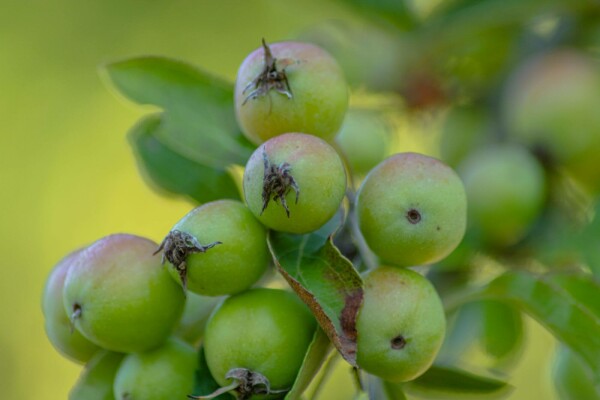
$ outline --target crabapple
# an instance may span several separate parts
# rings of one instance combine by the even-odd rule
[[[348,89],[341,69],[335,60],[324,50],[312,44],[297,42],[283,42],[266,45],[263,39],[263,46],[249,54],[238,70],[234,96],[236,116],[242,131],[252,142],[259,144],[275,136],[289,132],[302,132],[318,136],[326,140],[332,140],[342,123],[348,104]]]
[[[600,114],[597,109],[600,99],[600,67],[595,59],[573,49],[558,49],[531,58],[510,77],[504,97],[503,105],[508,131],[516,140],[532,147],[548,159],[557,163],[591,191],[600,190],[600,166],[597,155],[600,150]]]
[[[345,194],[346,186],[346,176],[343,163],[335,150],[323,140],[314,136],[298,133],[288,133],[269,140],[260,146],[251,156],[246,166],[243,181],[244,194],[248,207],[261,223],[274,230],[299,234],[316,230],[328,221],[339,208]]]
[[[228,298],[216,308],[209,320],[206,328],[204,345],[207,364],[212,375],[219,385],[226,386],[231,384],[225,376],[229,373],[234,373],[241,368],[250,373],[266,378],[272,390],[277,391],[290,389],[300,368],[316,327],[316,321],[306,306],[292,293],[277,289],[258,288]]]
[[[162,260],[166,259],[176,268],[168,268],[171,275],[186,288],[198,294],[212,296],[238,293],[247,289],[257,282],[265,271],[270,259],[266,243],[266,231],[243,203],[233,200],[218,200],[198,207],[191,211],[176,223],[161,246],[165,252]]]
[[[416,378],[427,370],[433,362],[443,342],[446,324],[442,303],[431,283],[421,275],[408,269],[395,267],[381,266],[367,273],[364,279],[364,296],[362,305],[357,318],[357,365],[366,371],[390,381],[405,382]]]
[[[115,400],[113,396],[113,387],[116,374],[119,367],[124,357],[123,354],[111,352],[106,350],[99,350],[86,365],[76,384],[69,393],[69,400],[79,400],[83,399],[90,400]]]
[[[372,170],[364,180],[359,190],[356,209],[360,229],[369,247],[384,261],[401,266],[421,265],[435,262],[442,259],[455,249],[462,239],[466,226],[466,196],[462,182],[454,171],[439,160],[418,153],[400,153],[386,159]]]
[[[195,373],[198,366],[198,358],[196,350],[190,345],[176,338],[171,338],[161,346],[148,352],[127,355],[122,362],[117,372],[114,383],[114,395],[116,400],[148,400],[185,399],[187,395],[191,394],[194,388]]]
[[[60,260],[48,276],[43,294],[42,303],[42,309],[45,319],[45,328],[47,336],[54,347],[63,355],[75,361],[83,363],[87,362],[100,348],[96,345],[88,340],[78,331],[73,329],[69,316],[65,311],[63,300],[63,290],[65,278],[68,270],[81,251],[81,250],[73,252]]]
[[[115,234],[103,238],[81,251],[67,272],[63,292],[64,306],[74,325],[87,339],[106,349],[118,352],[138,352],[148,350],[158,346],[165,341],[179,320],[184,306],[185,297],[180,288],[161,264],[160,258],[152,254],[158,245],[147,239],[132,235],[122,234]]]
[[[365,110],[350,110],[347,114],[339,133],[336,137],[336,141],[345,156],[351,170],[356,174],[366,174],[371,169],[385,158],[389,145],[388,128],[383,120],[376,113]]]
[[[507,246],[515,243],[524,236],[532,223],[542,210],[545,190],[544,172],[542,167],[537,160],[524,148],[514,145],[504,145],[487,148],[483,148],[473,153],[459,166],[458,171],[465,185],[469,207],[468,206],[469,223],[473,226],[484,242],[499,246]]]

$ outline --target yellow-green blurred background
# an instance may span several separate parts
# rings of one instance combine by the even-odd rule
[[[65,399],[80,370],[79,366],[61,357],[51,346],[44,333],[40,299],[45,279],[52,266],[63,256],[72,250],[110,233],[129,232],[160,240],[173,224],[192,207],[193,203],[154,192],[140,178],[125,133],[146,110],[117,97],[105,87],[98,74],[98,67],[104,62],[130,56],[148,54],[164,55],[186,60],[231,80],[244,56],[258,45],[262,36],[271,41],[293,38],[309,26],[327,19],[355,20],[361,18],[337,2],[316,0],[290,1],[109,0],[97,1],[77,0],[33,1],[0,0],[0,237],[2,259],[0,276],[0,399]],[[516,387],[510,399],[553,398],[548,376],[549,360],[555,342],[531,321],[528,350],[511,382]],[[352,384],[341,362],[338,378],[325,388],[322,399],[349,399],[352,394]]]

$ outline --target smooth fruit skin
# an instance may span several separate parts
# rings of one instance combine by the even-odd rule
[[[399,153],[383,161],[368,174],[360,188],[357,199],[357,213],[360,229],[369,247],[385,262],[400,266],[423,265],[441,260],[456,248],[462,239],[466,228],[466,196],[462,182],[455,172],[437,159],[416,153]]]
[[[543,208],[545,189],[545,178],[543,168],[535,158],[524,148],[514,145],[505,145],[481,149],[471,155],[459,166],[458,171],[464,183],[467,194],[469,222],[477,232],[482,241],[495,246],[506,246],[516,243],[526,234],[534,220],[541,212]]]
[[[100,239],[82,251],[67,273],[63,294],[65,311],[70,315],[78,306],[81,310],[81,315],[75,319],[75,327],[89,340],[106,349],[118,352],[138,352],[148,350],[158,346],[165,341],[179,320],[184,306],[185,298],[184,293],[162,265],[160,256],[153,254],[158,245],[152,241],[137,236],[124,234],[116,234]]]
[[[244,195],[248,207],[261,223],[274,230],[300,234],[316,230],[328,221],[338,209],[344,197],[346,188],[346,176],[343,163],[335,150],[323,140],[313,136],[299,133],[289,133],[269,140],[259,147],[251,156],[246,166],[243,181]],[[295,180],[300,191],[298,203],[295,202],[296,193],[292,189],[285,197],[290,213],[288,217],[283,206],[272,199],[262,214],[263,202],[262,198],[264,174],[263,150],[272,164],[280,165],[285,162],[290,165],[290,173]]]
[[[125,355],[104,350],[101,350],[87,363],[84,370],[75,385],[69,393],[69,400],[115,400],[113,393],[113,386],[116,373]]]
[[[324,50],[312,44],[297,42],[281,42],[268,45],[281,66],[281,59],[291,64],[284,69],[293,95],[291,99],[273,90],[255,99],[250,99],[243,103],[252,88],[243,93],[244,89],[260,74],[264,67],[264,51],[262,47],[252,52],[243,62],[238,71],[234,94],[236,117],[243,132],[252,142],[259,144],[275,136],[289,132],[305,132],[331,141],[341,126],[348,104],[348,89],[341,69],[335,60]]]
[[[226,373],[234,368],[245,368],[263,374],[270,382],[271,388],[276,390],[289,389],[294,382],[314,333],[316,322],[309,310],[294,294],[282,290],[260,288],[250,290],[227,299],[215,310],[207,324],[204,341],[207,364],[212,375],[220,386],[225,386],[232,382],[225,379]]]
[[[238,201],[230,200],[221,200],[207,203],[191,211],[174,226],[172,230],[178,230],[192,235],[203,245],[218,241],[223,242],[203,253],[190,254],[187,258],[187,288],[194,293],[210,296],[217,296],[238,293],[249,288],[258,281],[265,271],[269,263],[270,259],[266,242],[266,231],[244,204]],[[179,283],[180,279],[175,268],[168,268],[171,274]]]
[[[385,158],[389,145],[389,129],[381,118],[374,112],[363,110],[350,110],[347,114],[339,133],[336,137],[336,141],[345,156],[351,170],[355,174],[364,175]]]
[[[195,372],[198,367],[198,358],[196,350],[190,345],[178,339],[171,338],[160,347],[149,352],[127,355],[121,364],[115,378],[114,387],[114,395],[116,400],[157,400],[184,399],[193,392]]]
[[[600,67],[595,59],[573,49],[560,49],[534,56],[515,71],[508,81],[504,97],[503,106],[508,131],[514,139],[535,148],[567,170],[574,177],[592,191],[600,191],[600,164],[597,156],[600,150],[600,114],[597,107],[600,102]]]
[[[64,356],[74,361],[82,363],[89,361],[92,357],[100,348],[96,345],[88,340],[78,331],[72,329],[69,317],[65,311],[63,303],[63,290],[65,278],[68,270],[80,252],[80,249],[68,255],[61,260],[57,264],[50,273],[47,279],[42,298],[42,309],[45,319],[45,330],[48,338],[54,347]]]
[[[357,319],[357,362],[359,367],[370,373],[394,382],[403,382],[415,379],[427,370],[433,362],[443,342],[446,325],[444,311],[440,298],[429,281],[418,273],[404,268],[382,266],[369,272],[364,278],[364,300]]]

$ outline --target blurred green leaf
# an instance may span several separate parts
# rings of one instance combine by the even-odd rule
[[[494,378],[478,375],[459,369],[451,367],[439,365],[433,365],[422,375],[413,381],[409,382],[404,385],[408,390],[413,390],[419,392],[437,392],[463,394],[491,394],[510,389],[510,386],[505,382]]]
[[[595,376],[600,377],[600,299],[597,295],[600,291],[600,284],[590,275],[555,274],[538,276],[525,272],[512,271],[504,274],[493,281],[474,297],[481,296],[511,302],[530,315],[543,325],[562,342],[579,355],[587,364]]]
[[[390,22],[399,27],[408,28],[414,26],[417,22],[409,5],[406,0],[344,0],[349,4],[359,9],[363,15],[368,15]]]
[[[595,276],[600,277],[600,200],[595,206],[593,211],[594,215],[592,220],[578,236],[576,241],[578,249],[594,274]]]
[[[157,106],[164,110],[160,129],[156,133],[158,139],[172,150],[193,161],[209,167],[223,169],[232,164],[245,164],[254,147],[242,135],[237,125],[234,113],[232,85],[182,62],[160,57],[140,57],[113,63],[105,66],[106,75],[114,87],[126,97],[140,104]]]
[[[210,373],[205,356],[204,348],[201,347],[198,354],[199,359],[198,368],[195,375],[194,389],[192,394],[196,396],[208,395],[221,388],[219,385],[214,379]],[[229,393],[223,393],[214,398],[214,400],[232,400],[233,398]]]
[[[596,400],[600,399],[600,387],[594,385],[594,380],[584,364],[571,350],[564,346],[559,346],[554,362],[553,375],[553,381],[560,399],[565,400],[579,400],[583,399],[590,400]]]
[[[296,400],[301,399],[301,396],[317,373],[332,350],[331,343],[329,339],[322,329],[317,328],[315,334],[303,361],[301,368],[291,389],[285,397],[285,400]]]
[[[515,360],[521,352],[523,345],[523,323],[521,313],[511,305],[495,301],[484,301],[479,304],[482,313],[481,317],[482,331],[481,340],[484,350],[490,355],[497,359],[500,363],[505,362],[509,363]]]
[[[99,351],[87,364],[75,385],[69,393],[69,400],[114,400],[113,387],[113,383],[119,366],[124,356],[123,354],[115,353],[107,351]]]
[[[457,363],[474,343],[476,343],[480,334],[480,324],[481,316],[478,303],[469,303],[464,305],[454,312],[450,313],[447,317],[447,330],[443,345],[437,357],[438,361],[448,365]]]
[[[332,242],[332,234],[340,225],[339,218],[334,218],[318,231],[305,235],[296,235],[271,231],[268,240],[269,245],[276,267],[297,294],[310,308],[323,329],[340,353],[351,365],[356,366],[356,317],[363,298],[362,280],[350,261],[342,255]]]
[[[163,128],[163,120],[161,116],[156,114],[145,117],[129,131],[129,138],[140,167],[146,177],[159,187],[170,192],[186,195],[201,203],[224,198],[240,199],[240,194],[235,182],[232,177],[227,171],[211,167],[190,159],[165,145],[160,139]]]

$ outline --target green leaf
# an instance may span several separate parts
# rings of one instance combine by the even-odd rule
[[[495,358],[500,362],[510,363],[516,360],[520,354],[523,347],[523,323],[521,313],[511,305],[495,301],[484,301],[479,304],[481,312],[481,317],[482,330],[480,339],[484,349],[489,355]]]
[[[596,400],[600,399],[600,386],[594,386],[594,380],[585,365],[577,356],[577,355],[564,346],[559,346],[554,362],[553,375],[553,381],[560,399],[565,400],[578,400],[582,399],[591,400]]]
[[[99,351],[86,365],[76,384],[69,393],[69,400],[114,400],[113,389],[113,384],[117,370],[124,356],[123,354],[115,353],[107,351]]]
[[[329,339],[322,329],[317,328],[312,341],[307,351],[300,370],[292,387],[285,397],[285,400],[299,400],[304,392],[320,369],[330,353],[332,348],[331,343]]]
[[[234,113],[232,85],[182,62],[160,57],[141,57],[108,64],[104,69],[107,78],[118,91],[128,98],[140,104],[157,106],[164,110],[161,127],[156,133],[157,139],[174,151],[204,166],[223,169],[232,164],[244,164],[255,147],[244,138],[237,125]]]
[[[360,10],[364,14],[375,16],[379,18],[387,20],[401,27],[408,28],[416,25],[416,20],[408,3],[406,0],[346,0],[346,2]]]
[[[411,391],[422,392],[427,392],[431,391],[436,392],[463,394],[484,394],[489,395],[510,389],[510,386],[505,382],[494,378],[478,375],[456,368],[440,365],[432,365],[425,373],[415,380],[405,384],[404,387]]]
[[[596,276],[600,278],[600,203],[598,201],[593,210],[594,215],[592,221],[587,225],[583,231],[576,235],[577,250],[580,252],[594,274]]]
[[[268,242],[276,267],[299,297],[309,306],[319,323],[331,341],[341,354],[351,365],[356,366],[356,319],[363,297],[362,280],[350,261],[342,255],[332,242],[332,233],[339,225],[339,219],[335,218],[323,228],[313,233],[305,235],[296,235],[270,231]]]
[[[600,289],[600,284],[590,275],[558,274],[537,276],[526,272],[512,271],[504,274],[494,280],[474,297],[492,298],[511,302],[530,315],[543,325],[558,339],[579,355],[586,363],[594,374],[600,381],[600,300],[598,296]]]
[[[157,186],[169,192],[187,195],[198,202],[203,203],[222,198],[240,199],[239,191],[233,178],[228,172],[222,169],[218,169],[199,163],[172,149],[161,141],[160,131],[164,130],[162,116],[154,114],[146,117],[133,127],[129,134],[129,138],[143,175],[151,182]]]
[[[454,312],[447,315],[447,330],[443,345],[436,359],[444,364],[454,364],[461,360],[466,352],[477,342],[480,335],[480,329],[481,315],[478,303],[469,303],[464,305]]]
[[[204,348],[201,347],[198,354],[199,359],[198,368],[195,375],[194,389],[192,394],[196,396],[209,395],[221,388],[219,385],[214,379],[210,373],[205,356]],[[229,393],[223,393],[214,398],[214,400],[232,400],[233,398]]]

